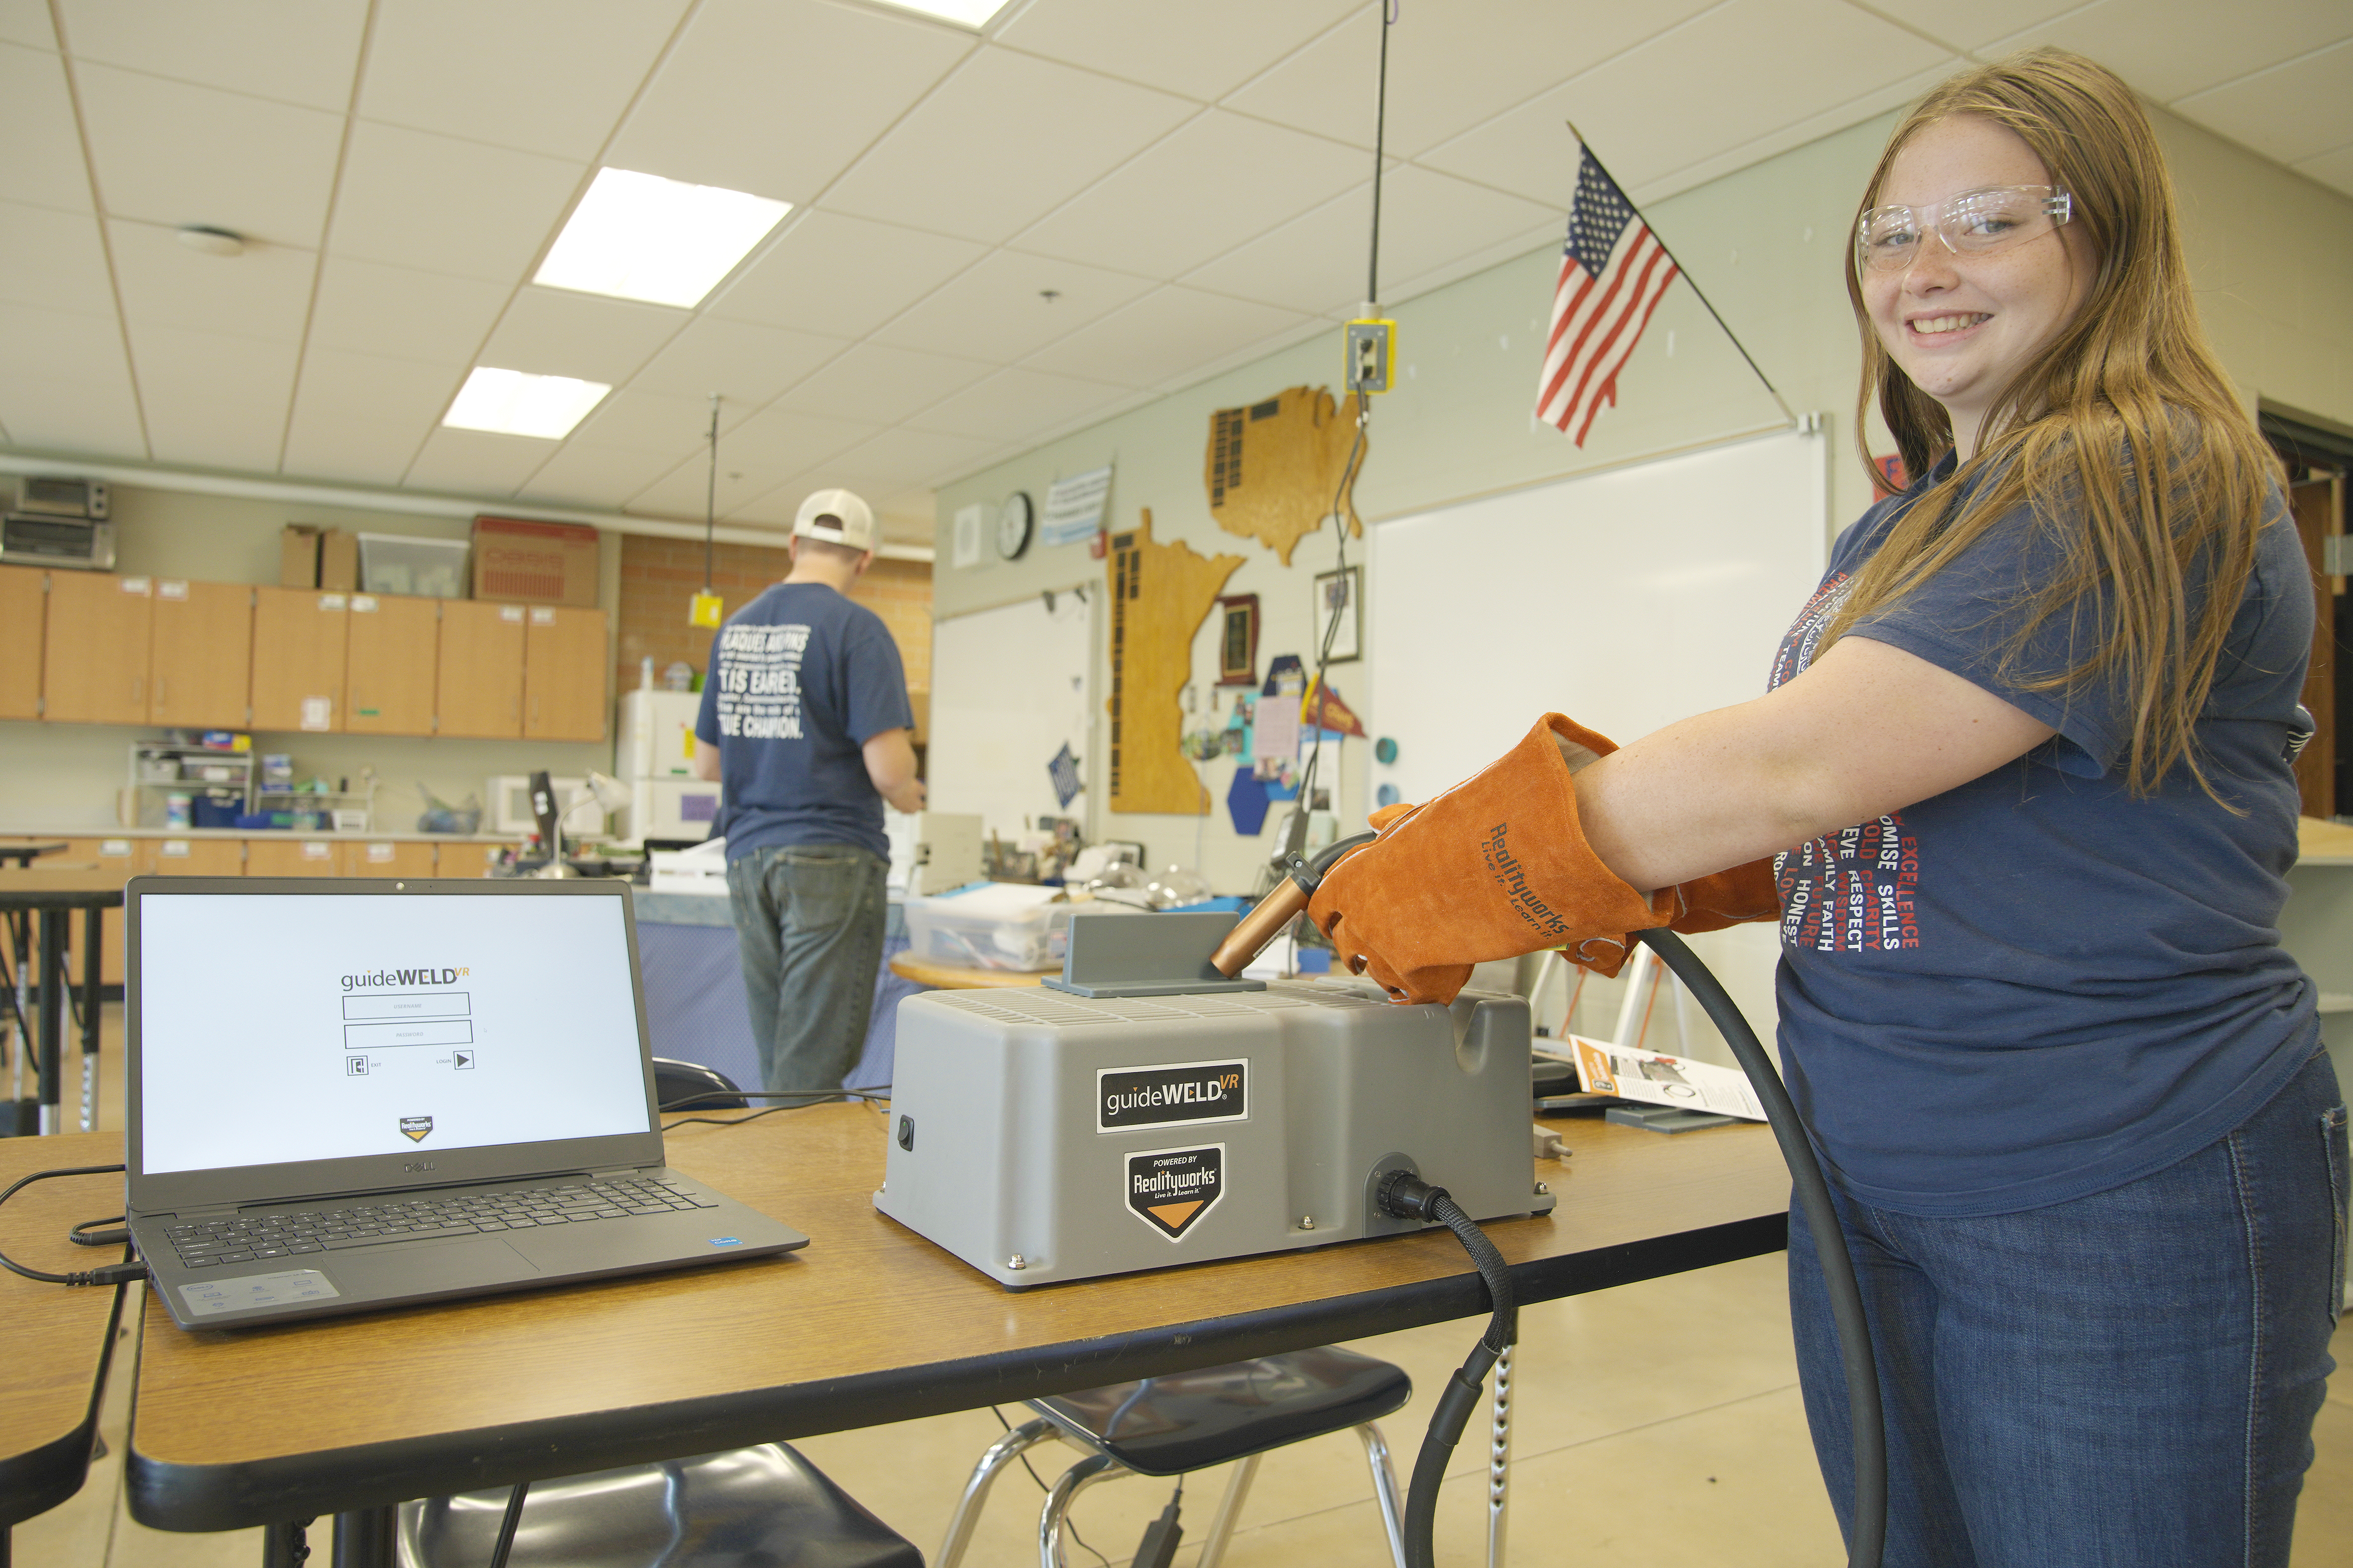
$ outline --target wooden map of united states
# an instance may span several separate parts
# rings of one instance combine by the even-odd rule
[[[1164,544],[1153,542],[1151,514],[1147,508],[1137,529],[1113,535],[1109,571],[1112,587],[1109,802],[1113,812],[1206,815],[1210,805],[1196,772],[1180,749],[1182,689],[1189,679],[1193,637],[1228,579],[1244,561],[1240,555],[1200,556],[1181,541]]]
[[[1261,541],[1287,567],[1299,539],[1318,530],[1337,503],[1355,537],[1363,535],[1353,504],[1353,476],[1345,489],[1341,481],[1355,438],[1358,398],[1354,395],[1337,408],[1328,389],[1295,386],[1255,405],[1213,412],[1204,475],[1212,515],[1228,532]],[[1356,472],[1363,471],[1360,452]]]

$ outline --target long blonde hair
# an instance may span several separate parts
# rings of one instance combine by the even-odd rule
[[[2253,565],[2268,487],[2281,467],[2228,384],[2198,321],[2180,242],[2173,185],[2149,121],[2131,89],[2102,66],[2067,51],[2041,47],[1963,73],[1936,87],[1893,132],[1857,211],[1875,206],[1894,158],[1923,129],[1957,115],[1978,115],[2017,133],[2073,201],[2071,231],[2094,260],[2094,278],[2074,317],[2021,369],[1989,413],[1975,458],[1912,506],[1854,579],[1828,638],[1894,605],[2025,503],[2052,544],[2056,574],[2031,593],[2001,658],[2002,678],[2020,691],[2073,691],[2114,681],[2130,699],[2129,784],[2131,794],[2147,796],[2179,762],[2211,794],[2198,757],[2193,727]],[[1954,443],[1948,415],[1894,363],[1875,333],[1864,303],[1859,260],[1849,246],[1846,280],[1864,345],[1855,436],[1868,463],[1863,418],[1874,397],[1911,477],[1921,477]],[[2098,633],[2065,670],[2020,668],[2029,640],[2055,616]]]

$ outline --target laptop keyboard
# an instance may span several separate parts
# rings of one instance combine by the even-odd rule
[[[338,1207],[281,1211],[253,1216],[230,1216],[169,1226],[166,1233],[183,1266],[196,1268],[382,1245],[717,1207],[717,1204],[681,1184],[635,1177],[600,1179],[576,1178],[536,1187],[377,1201]]]

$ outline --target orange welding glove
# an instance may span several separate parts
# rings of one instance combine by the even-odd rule
[[[1571,768],[1555,737],[1598,757],[1616,749],[1612,742],[1558,714],[1546,714],[1514,750],[1467,781],[1419,806],[1387,808],[1378,839],[1334,866],[1310,903],[1309,913],[1351,973],[1370,974],[1397,1002],[1451,1002],[1467,982],[1472,964],[1562,946],[1579,961],[1614,973],[1629,932],[1666,924],[1677,913],[1672,890],[1646,899],[1599,862],[1579,828]],[[1578,945],[1597,937],[1595,955],[1582,957]]]

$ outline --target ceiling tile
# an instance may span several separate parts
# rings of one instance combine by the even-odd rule
[[[628,381],[688,320],[685,310],[527,285],[518,292],[481,352],[480,363],[533,374],[569,376],[615,386]]]
[[[301,341],[318,257],[316,251],[280,246],[255,246],[236,258],[211,257],[181,245],[174,230],[149,224],[113,219],[107,226],[124,316],[134,327],[153,324],[290,342]]]
[[[543,504],[617,509],[674,466],[676,458],[621,448],[584,445],[577,434],[526,480],[518,493],[519,499]]]
[[[315,346],[439,364],[470,364],[513,290],[508,284],[423,271],[330,254],[324,258],[307,342]]]
[[[997,450],[1002,443],[956,435],[900,428],[891,429],[812,468],[806,476],[810,489],[829,486],[848,487],[868,500],[920,485]]]
[[[1155,288],[1155,280],[1007,249],[991,252],[970,268],[873,333],[875,341],[913,348],[932,348],[994,363],[1012,363]]]
[[[845,339],[702,316],[693,320],[632,379],[629,389],[683,398],[705,399],[715,391],[729,404],[757,408],[849,346]]]
[[[1941,61],[1930,68],[1873,89],[1855,98],[1722,151],[1713,156],[1631,185],[1625,194],[1641,207],[1757,163],[1765,159],[1858,124],[1889,110],[1908,105],[1962,66],[1957,58]]]
[[[710,411],[706,399],[657,395],[631,387],[611,393],[575,429],[571,438],[575,443],[660,456],[670,463],[703,449],[709,427]],[[751,415],[749,407],[722,407],[722,445],[723,457],[730,431]]]
[[[1300,211],[1365,179],[1371,167],[1370,155],[1323,138],[1213,110],[1180,128],[1019,236],[1020,249],[1167,279],[1258,236]]]
[[[1026,368],[1135,387],[1158,385],[1227,353],[1301,324],[1306,318],[1303,313],[1169,285],[1032,356]]]
[[[0,42],[0,147],[8,150],[0,162],[0,199],[85,213],[93,210],[89,180],[64,65],[58,55]]]
[[[97,220],[86,214],[0,203],[0,301],[39,306],[88,314],[112,315],[115,303]]]
[[[549,459],[555,443],[537,439],[438,426],[426,439],[403,480],[404,488],[484,497],[508,498]]]
[[[2353,40],[2348,40],[2222,87],[2182,100],[2172,106],[2178,112],[2271,158],[2290,164],[2353,143]]]
[[[1355,308],[1366,284],[1366,247],[1371,219],[1369,182],[1185,277],[1187,285],[1316,314]],[[1380,278],[1385,299],[1392,302],[1409,297],[1397,287],[1502,242],[1561,221],[1561,211],[1409,164],[1392,171],[1384,180]]]
[[[2348,145],[2315,158],[2306,160],[2295,165],[2297,171],[2340,192],[2353,196],[2353,145]]]
[[[98,189],[109,215],[167,225],[203,224],[221,226],[277,245],[316,247],[324,226],[343,125],[341,115],[79,61],[74,68]]]
[[[58,0],[67,46],[75,58],[341,113],[348,108],[367,17],[366,0],[174,0],[160,6],[149,0]]]
[[[825,4],[823,0],[705,0],[622,127],[605,161],[611,165],[805,204],[813,198],[976,44],[970,35],[875,9]]]
[[[1957,51],[1987,49],[1990,53],[2000,52],[1991,47],[2041,23],[2083,7],[2083,0],[1980,0],[1968,6],[1954,6],[1944,0],[1871,0],[1872,9]]]
[[[505,0],[490,6],[474,0],[403,0],[377,11],[358,112],[366,118],[565,158],[595,158],[679,23],[686,0]]]
[[[2050,44],[2084,53],[2113,70],[2144,94],[2167,103],[2284,62],[2353,35],[2353,13],[2342,0],[2261,0],[2260,5],[2218,5],[2208,0],[2102,0],[2001,39],[2001,51]]]
[[[1356,7],[1356,0],[1314,0],[1271,5],[1261,0],[1192,0],[1173,6],[1163,0],[1035,0],[995,35],[1000,44],[1201,100],[1213,101],[1310,40]]]
[[[994,243],[1015,234],[1198,111],[1187,100],[1000,48],[985,47],[913,110],[825,195],[828,207]]]
[[[1641,5],[1567,5],[1556,0],[1448,0],[1441,13],[1420,7],[1401,14],[1391,33],[1385,147],[1388,153],[1409,158],[1705,10],[1715,0],[1662,0]],[[1225,107],[1370,149],[1374,140],[1378,42],[1377,6],[1366,6],[1309,47],[1225,100]]]
[[[304,356],[281,466],[284,472],[388,485],[397,484],[453,397],[464,374],[462,367],[434,366],[411,360],[322,348],[314,344]]]
[[[11,445],[18,448],[141,460],[149,457],[127,374],[108,384],[53,384],[24,379],[0,384],[0,422]]]
[[[717,509],[721,515],[880,431],[877,424],[818,415],[800,414],[771,406],[721,438],[717,477]],[[683,462],[628,503],[632,511],[699,520],[704,515],[709,472],[700,454]]]
[[[587,171],[583,164],[373,122],[354,121],[328,247],[332,252],[370,260],[510,284],[524,274],[549,239]]]
[[[1001,444],[1025,440],[1128,396],[1130,388],[1015,367],[989,377],[918,416],[915,423],[923,427]]]
[[[768,251],[703,307],[707,314],[846,338],[861,337],[981,257],[986,248],[975,243],[819,210],[797,214]]]
[[[776,405],[782,409],[890,424],[931,405],[987,374],[992,367],[982,362],[869,342],[855,346],[786,394]]]
[[[37,390],[51,385],[129,388],[129,372],[121,328],[112,314],[79,313],[33,304],[0,304],[0,386]]]
[[[1733,0],[1419,157],[1423,164],[1565,208],[1577,170],[1576,144],[1565,122],[1572,117],[1621,185],[1630,188],[1730,150],[1895,80],[1937,66],[1948,58],[1938,47],[1837,0]]]
[[[175,327],[133,323],[130,329],[132,357],[154,460],[225,469],[271,472],[279,465],[296,368],[296,344]]]
[[[0,42],[18,44],[53,52],[58,47],[55,30],[45,0],[0,0]]]

